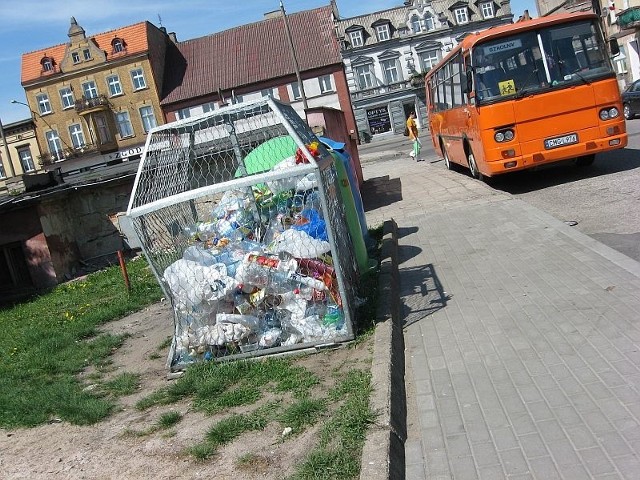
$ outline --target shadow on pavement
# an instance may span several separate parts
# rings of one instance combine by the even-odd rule
[[[401,180],[398,178],[390,179],[388,175],[383,177],[377,177],[369,179],[363,182],[360,190],[363,202],[365,212],[386,206],[402,200],[402,191]]]
[[[597,155],[595,161],[592,166],[578,168],[572,160],[545,166],[534,169],[511,173],[494,177],[487,182],[492,188],[514,194],[520,194],[589,178],[640,168],[640,151],[636,149],[627,148]]]
[[[403,328],[413,324],[445,307],[450,297],[444,289],[437,275],[433,264],[426,264],[426,265],[408,268],[402,268],[402,284],[401,288],[402,308],[401,318],[404,318]],[[405,258],[405,247],[400,247],[400,257]]]

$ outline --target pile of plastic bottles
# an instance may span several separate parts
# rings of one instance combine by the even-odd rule
[[[307,176],[297,177],[293,176],[274,184],[259,185],[243,190],[226,191],[212,211],[208,221],[190,226],[182,231],[188,245],[181,258],[165,269],[163,279],[172,296],[176,316],[175,357],[179,364],[262,349],[305,343],[329,342],[346,336],[347,332],[325,221],[313,177]]]

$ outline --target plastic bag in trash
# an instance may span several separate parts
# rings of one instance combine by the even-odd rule
[[[237,283],[234,278],[227,276],[226,266],[222,263],[209,266],[204,266],[191,260],[179,259],[164,270],[163,276],[176,302],[176,306],[190,308],[205,302],[219,301],[236,289]]]
[[[306,209],[301,211],[294,224],[291,228],[308,233],[312,237],[321,240],[328,241],[328,236],[325,221],[317,210],[311,209]]]
[[[286,252],[295,257],[300,258],[316,258],[329,252],[331,248],[329,242],[313,238],[308,233],[290,228],[279,235],[269,249],[275,253]]]

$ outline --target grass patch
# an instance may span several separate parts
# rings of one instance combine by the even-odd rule
[[[162,429],[166,429],[170,428],[174,426],[182,419],[182,415],[178,412],[174,411],[163,413],[158,421],[158,427]]]
[[[291,427],[294,433],[300,433],[304,427],[315,424],[320,417],[322,413],[326,412],[327,408],[325,399],[314,399],[306,398],[300,400],[284,409],[278,418],[281,424],[286,427]]]
[[[140,375],[131,373],[124,372],[101,385],[100,391],[105,394],[114,397],[119,397],[133,394],[140,386]]]
[[[145,259],[129,261],[127,266],[132,288],[127,294],[118,265],[90,275],[81,280],[59,285],[47,294],[34,298],[27,302],[0,310],[0,389],[0,428],[11,428],[36,426],[55,418],[81,425],[94,423],[103,419],[114,409],[113,399],[99,398],[95,392],[83,391],[84,386],[75,376],[90,364],[99,369],[109,365],[108,356],[123,343],[125,336],[98,335],[98,328],[101,324],[124,316],[159,300],[161,296],[160,288]]]

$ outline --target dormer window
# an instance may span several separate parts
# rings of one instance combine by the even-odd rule
[[[469,20],[468,7],[463,7],[457,8],[453,11],[456,21],[458,25],[469,23]]]
[[[42,68],[44,72],[49,72],[54,70],[53,61],[53,59],[46,56],[42,58],[41,62]]]
[[[378,25],[375,27],[376,31],[376,34],[378,41],[385,41],[390,39],[390,34],[389,27],[388,23],[383,25]]]
[[[424,23],[426,31],[430,31],[435,29],[435,22],[433,17],[430,13],[426,13],[424,20]]]
[[[421,30],[421,23],[420,18],[416,15],[415,15],[411,17],[411,28],[413,33],[419,33]]]
[[[113,51],[113,53],[117,53],[122,52],[125,50],[125,46],[124,41],[120,38],[114,38],[111,43]]]
[[[364,45],[363,33],[362,30],[358,30],[350,32],[349,31],[349,35],[352,47],[359,47]]]
[[[494,18],[495,14],[494,10],[494,6],[493,2],[486,2],[484,3],[480,3],[480,8],[482,15],[484,19]]]

